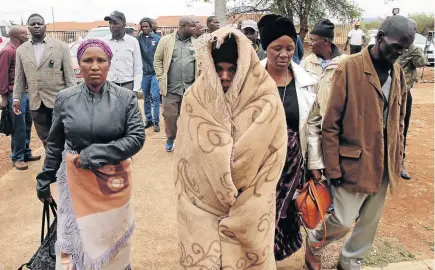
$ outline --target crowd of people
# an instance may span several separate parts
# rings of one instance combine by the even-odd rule
[[[328,182],[333,199],[333,207],[325,223],[307,233],[305,263],[309,270],[322,269],[321,254],[327,245],[345,236],[356,223],[340,254],[337,269],[359,269],[373,242],[389,186],[394,193],[401,178],[410,179],[403,163],[411,106],[410,90],[416,79],[415,69],[425,64],[423,52],[412,45],[416,30],[415,22],[399,15],[388,17],[380,26],[375,45],[364,47],[356,43],[364,41],[358,25],[349,34],[352,55],[348,56],[334,44],[334,24],[326,18],[315,24],[309,34],[311,54],[303,58],[303,45],[291,19],[273,14],[263,16],[258,23],[252,20],[242,21],[238,28],[220,26],[217,17],[209,17],[206,28],[190,17],[181,17],[178,31],[159,37],[154,19],[144,17],[140,22],[140,32],[136,38],[125,34],[126,18],[122,12],[115,11],[103,19],[109,22],[111,35],[102,39],[86,39],[80,45],[76,54],[85,83],[76,84],[67,45],[45,35],[45,19],[37,13],[28,18],[29,42],[25,28],[16,25],[10,29],[10,41],[0,53],[0,91],[3,107],[9,107],[13,128],[11,136],[11,159],[16,169],[27,170],[27,162],[38,160],[29,147],[32,120],[46,153],[42,172],[37,175],[37,196],[43,202],[52,202],[50,184],[57,182],[59,188],[56,254],[58,269],[131,269],[131,237],[135,225],[131,203],[132,185],[131,159],[145,144],[145,130],[153,126],[154,132],[160,132],[160,105],[161,101],[166,138],[165,151],[174,152],[174,179],[177,201],[179,269],[188,269],[200,266],[204,269],[276,269],[276,261],[285,259],[300,249],[304,241],[300,229],[300,219],[294,200],[308,179]],[[144,92],[144,122],[134,90]]]

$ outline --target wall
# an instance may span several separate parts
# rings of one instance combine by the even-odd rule
[[[47,30],[46,35],[53,38],[64,42],[68,44],[73,42],[79,40],[79,37],[83,37],[86,35],[87,31],[55,31],[57,32],[52,31],[48,31]]]

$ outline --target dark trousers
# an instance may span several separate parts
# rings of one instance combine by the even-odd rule
[[[355,54],[361,52],[362,48],[362,46],[360,45],[350,45],[350,54]]]
[[[31,114],[32,116],[36,131],[45,148],[46,148],[47,140],[52,123],[52,119],[53,109],[51,108],[47,108],[42,101],[40,107],[38,110],[32,110]]]
[[[404,120],[404,159],[406,156],[406,143],[408,130],[410,122],[411,113],[412,109],[412,98],[411,91],[408,91],[407,98],[406,110]]]
[[[32,120],[31,112],[29,108],[29,102],[27,93],[24,93],[21,99],[20,110],[22,114],[16,115],[13,111],[12,107],[13,103],[12,91],[8,95],[8,103],[11,121],[12,121],[11,148],[11,158],[12,162],[20,161],[24,161],[32,156],[32,153],[30,147]]]
[[[171,93],[167,93],[167,95],[163,97],[163,114],[165,126],[165,132],[168,140],[175,140],[177,132],[177,121],[180,114],[181,104],[183,96],[176,94]]]

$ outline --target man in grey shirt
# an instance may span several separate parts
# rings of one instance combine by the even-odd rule
[[[192,46],[193,35],[195,28],[195,21],[188,17],[184,17],[180,19],[179,30],[172,34],[162,37],[156,50],[154,61],[156,76],[159,82],[160,89],[163,96],[163,115],[165,123],[165,131],[167,136],[166,151],[170,152],[173,151],[177,130],[177,121],[179,116],[182,99],[184,93],[193,83],[195,79],[195,70],[196,66],[193,47]]]

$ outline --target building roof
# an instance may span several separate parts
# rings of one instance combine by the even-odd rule
[[[160,16],[156,18],[157,23],[159,27],[174,27],[179,25],[179,21],[182,16]],[[205,25],[208,16],[189,16],[196,21],[200,21],[201,23]]]
[[[109,26],[108,22],[104,21],[95,21],[93,22],[55,22],[55,23],[54,27],[52,23],[47,23],[46,26],[46,31],[54,31],[54,29],[57,31],[87,31],[94,28],[105,26]],[[127,23],[128,26],[132,26],[136,28],[138,27],[138,24],[132,23]]]

